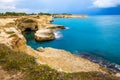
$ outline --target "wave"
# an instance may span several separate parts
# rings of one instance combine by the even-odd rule
[[[54,33],[56,39],[59,39],[63,37],[62,33],[58,30],[57,29]]]
[[[71,29],[69,27],[65,27],[67,29]]]

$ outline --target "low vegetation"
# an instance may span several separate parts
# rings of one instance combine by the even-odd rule
[[[26,13],[22,12],[7,12],[5,13],[0,13],[0,16],[19,16],[28,15]]]
[[[40,13],[37,14],[39,15],[52,15],[49,13],[44,13],[40,12]]]
[[[120,80],[115,77],[114,77],[109,74],[105,74],[98,72],[85,72],[73,73],[69,73],[59,72],[53,69],[46,65],[38,65],[35,60],[35,58],[31,56],[26,54],[27,53],[15,52],[13,51],[9,49],[9,48],[2,44],[0,44],[0,66],[10,74],[11,74],[11,75],[16,73],[17,72],[22,72],[23,74],[21,79],[18,80]],[[12,80],[14,80],[13,78]]]
[[[44,12],[34,13],[28,14],[24,12],[8,12],[4,13],[0,13],[0,16],[20,16],[33,15],[73,15],[71,14],[63,13],[59,14],[55,13],[57,14],[45,13]]]

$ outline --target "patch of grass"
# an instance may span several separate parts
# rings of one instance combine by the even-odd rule
[[[0,44],[0,64],[3,68],[4,70],[8,71],[9,74],[12,70],[12,72],[19,71],[23,72],[22,80],[120,80],[115,77],[110,75],[111,74],[104,74],[100,72],[85,72],[73,73],[69,73],[59,72],[53,69],[46,65],[38,65],[35,60],[35,58],[31,56],[26,54],[27,53],[15,52],[13,51],[9,49],[9,48],[2,44]]]
[[[17,34],[14,33],[10,35],[9,38],[13,37],[17,37]]]
[[[11,31],[13,32],[5,32],[8,34],[14,34],[16,32]]]

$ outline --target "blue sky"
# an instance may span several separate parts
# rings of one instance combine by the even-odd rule
[[[66,13],[81,14],[120,14],[120,0],[0,0],[0,12],[12,11],[21,12],[34,13],[32,12],[36,13],[41,12],[58,13]]]

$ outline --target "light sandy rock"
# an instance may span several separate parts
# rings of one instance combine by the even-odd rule
[[[120,77],[120,73],[116,73],[115,77],[116,75],[116,77]]]
[[[42,52],[44,52],[44,48],[43,47],[39,47],[38,49],[37,47],[37,51]]]
[[[38,31],[38,23],[37,19],[33,18],[22,17],[24,18],[19,18],[15,21],[16,25],[22,32],[28,29],[36,31],[37,29]]]
[[[97,71],[103,71],[101,70],[100,70],[99,66],[100,68],[100,66],[92,62],[90,62],[90,61],[85,59],[72,54],[69,52],[62,50],[55,49],[51,48],[47,48],[43,49],[45,50],[42,55],[45,59],[46,63],[55,68],[57,68],[61,70],[62,68],[63,71],[70,72],[82,72]]]
[[[8,46],[12,49],[16,51],[25,51],[26,47],[26,41],[24,37],[21,33],[22,32],[19,32],[16,28],[12,27],[8,28],[3,28],[5,29],[1,30],[0,35],[0,43],[4,44]]]
[[[101,69],[99,65],[92,62],[88,60],[77,56],[72,54],[69,52],[62,50],[52,48],[48,47],[50,48],[44,48],[44,52],[39,52],[34,50],[30,47],[28,47],[26,51],[28,54],[33,56],[36,57],[37,62],[40,64],[46,64],[52,68],[53,68],[59,71],[71,73],[76,72],[85,72],[96,71],[106,73],[102,70]]]
[[[16,19],[17,18],[0,18],[0,26],[4,26],[9,23],[14,23]]]
[[[38,41],[45,41],[54,40],[55,38],[54,33],[55,32],[50,29],[41,29],[37,31],[36,31],[35,35],[35,39]]]

